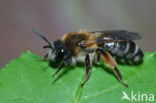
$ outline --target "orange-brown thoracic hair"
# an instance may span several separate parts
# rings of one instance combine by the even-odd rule
[[[93,36],[88,32],[80,30],[80,31],[75,32],[71,32],[64,35],[61,39],[62,42],[71,54],[76,56],[79,55],[80,52],[86,52],[88,53],[93,51],[97,48],[97,44],[87,45],[88,46],[82,44],[87,44],[91,41],[95,39],[94,36]]]

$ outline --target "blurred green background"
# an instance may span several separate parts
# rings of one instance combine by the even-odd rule
[[[53,41],[59,38],[64,34],[68,32],[75,31],[80,29],[84,29],[90,31],[120,29],[124,29],[133,31],[141,33],[144,39],[137,41],[140,45],[144,51],[156,51],[156,8],[156,0],[0,0],[0,69],[12,59],[18,57],[24,51],[29,50],[38,55],[43,56],[46,51],[42,49],[42,46],[46,44],[45,42],[35,35],[30,31],[30,27],[34,28],[38,31],[42,33],[51,41]]]

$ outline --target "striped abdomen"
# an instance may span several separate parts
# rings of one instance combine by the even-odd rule
[[[114,42],[103,44],[102,48],[112,54],[116,60],[122,63],[130,63],[130,64],[134,63],[138,63],[142,62],[143,54],[142,50],[139,48],[139,46],[132,41],[123,41],[121,42]]]

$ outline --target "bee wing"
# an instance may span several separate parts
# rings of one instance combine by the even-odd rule
[[[142,38],[139,34],[139,33],[127,31],[125,30],[112,30],[108,31],[101,31],[89,32],[93,35],[91,36],[95,36],[95,38],[94,42],[99,43],[110,41],[123,41],[134,40],[138,40]]]
[[[109,40],[107,39],[118,40],[137,40],[142,38],[139,34],[139,33],[127,31],[125,30],[112,30],[108,31],[101,31],[89,32],[94,35],[98,35],[98,38],[104,39]]]
[[[88,32],[92,34],[93,38],[96,38],[92,40],[87,42],[88,43],[83,44],[86,45],[96,44],[103,43],[108,43],[116,41],[125,41],[134,40],[138,40],[142,38],[139,34],[139,33],[127,31],[125,30],[112,30],[108,31],[100,31]]]

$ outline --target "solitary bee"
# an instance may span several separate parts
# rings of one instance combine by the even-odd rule
[[[78,62],[82,62],[84,63],[86,68],[85,73],[85,78],[82,84],[81,83],[82,87],[86,82],[88,79],[90,73],[90,69],[93,63],[101,64],[104,60],[105,62],[114,72],[117,77],[123,86],[128,87],[128,85],[123,82],[121,73],[117,67],[117,64],[115,60],[124,62],[125,63],[131,63],[133,64],[142,62],[143,54],[142,50],[139,47],[133,40],[137,40],[142,38],[141,37],[138,33],[124,30],[117,30],[103,31],[99,31],[89,32],[81,30],[74,32],[70,32],[66,34],[64,34],[62,38],[51,43],[40,33],[36,31],[32,28],[32,32],[39,36],[43,39],[49,44],[43,47],[45,48],[49,48],[49,50],[42,60],[43,61],[47,60],[48,59],[54,64],[60,64],[56,72],[52,75],[54,76],[65,66],[68,64],[74,65]]]

